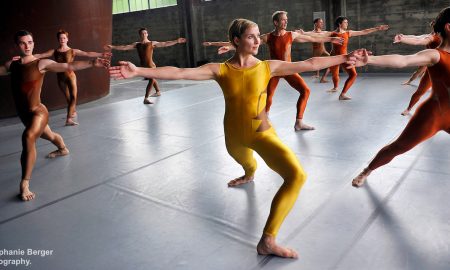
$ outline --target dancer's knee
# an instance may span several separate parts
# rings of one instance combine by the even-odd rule
[[[296,166],[292,166],[283,178],[284,178],[285,183],[289,185],[292,189],[296,190],[300,190],[304,183],[306,182],[307,176],[306,172],[302,169],[300,165]]]
[[[35,142],[38,136],[39,135],[35,132],[28,130],[24,131],[24,132],[22,136],[22,140],[25,142]]]

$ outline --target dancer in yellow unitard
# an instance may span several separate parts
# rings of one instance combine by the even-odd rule
[[[350,65],[355,62],[355,58],[345,55],[322,58],[314,58],[300,62],[288,62],[276,60],[261,61],[253,56],[257,54],[260,43],[260,35],[258,27],[255,23],[244,19],[236,19],[231,24],[229,30],[229,36],[231,43],[237,48],[234,56],[223,64],[209,64],[196,68],[181,68],[170,67],[148,68],[138,68],[129,62],[119,62],[121,66],[109,68],[112,77],[120,79],[141,76],[159,79],[181,79],[202,80],[213,79],[217,81],[222,89],[225,99],[225,113],[224,122],[226,146],[229,153],[244,169],[244,175],[229,182],[228,186],[235,186],[252,181],[257,166],[253,154],[254,150],[262,157],[269,167],[278,173],[285,180],[273,200],[269,216],[262,236],[257,248],[258,253],[265,255],[271,254],[283,257],[298,257],[294,250],[277,245],[275,238],[281,225],[295,202],[300,190],[306,179],[306,175],[293,152],[280,141],[267,117],[265,109],[267,85],[271,77],[288,75],[300,72],[312,71],[344,63]]]

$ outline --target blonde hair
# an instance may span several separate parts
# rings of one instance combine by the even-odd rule
[[[272,16],[272,21],[277,21],[277,23],[280,19],[280,16],[284,14],[286,15],[289,14],[285,11],[275,11]]]
[[[229,26],[228,33],[229,40],[231,44],[235,47],[237,47],[237,46],[234,42],[234,38],[237,37],[237,38],[241,38],[242,34],[250,27],[258,26],[255,22],[245,19],[240,18],[232,21]]]

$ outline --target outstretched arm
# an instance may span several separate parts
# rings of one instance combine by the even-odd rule
[[[384,31],[389,29],[389,26],[387,25],[380,25],[375,27],[362,30],[357,31],[349,30],[350,36],[358,36],[367,35],[374,32],[380,31]]]
[[[427,45],[433,41],[433,37],[431,34],[421,35],[420,36],[410,35],[397,34],[394,38],[393,44],[394,43],[402,43],[410,45],[422,45],[426,46]]]
[[[229,42],[208,42],[206,41],[202,43],[204,47],[205,46],[217,46],[219,47],[231,45],[231,43]]]
[[[356,57],[362,57],[364,49],[360,49],[355,51],[348,55],[342,55],[326,57],[314,57],[304,61],[293,62],[289,62],[274,60],[269,60],[272,76],[282,76],[291,75],[291,74],[318,70],[333,66],[339,65],[345,63],[350,66],[347,68],[352,68],[356,63]]]
[[[372,56],[368,56],[366,60],[367,64],[377,66],[387,67],[394,68],[401,68],[413,66],[431,66],[435,64],[440,60],[440,56],[437,50],[431,49],[427,49],[412,55],[392,55]]]
[[[120,66],[109,67],[109,72],[111,77],[117,79],[123,79],[130,78],[138,76],[157,79],[178,80],[182,79],[191,80],[202,80],[215,79],[219,71],[219,64],[208,64],[195,68],[179,68],[167,66],[168,67],[146,68],[137,67],[130,62],[120,61]]]
[[[76,56],[81,56],[95,58],[97,57],[108,58],[112,56],[112,53],[106,51],[101,53],[97,52],[87,52],[77,49],[73,49]]]
[[[296,42],[302,43],[307,42],[320,42],[318,43],[327,42],[331,42],[337,44],[342,44],[344,39],[339,37],[332,37],[324,35],[323,36],[311,35],[300,34],[299,32],[292,32],[293,37],[293,41]]]
[[[86,69],[92,67],[108,67],[110,62],[108,61],[110,60],[99,58],[94,59],[96,60],[82,61],[76,61],[69,63],[58,63],[52,60],[46,59],[40,61],[39,64],[39,70],[42,72],[48,72],[46,71],[55,72],[59,72],[74,71]]]
[[[106,50],[123,50],[121,51],[132,50],[136,48],[136,46],[137,42],[127,45],[105,45],[104,48]]]
[[[52,56],[53,55],[55,50],[54,49],[50,49],[52,50],[49,50],[43,53],[38,54],[34,54],[35,57],[40,59],[44,58],[48,58]]]
[[[184,43],[186,42],[186,39],[184,38],[179,38],[177,39],[172,41],[168,41],[162,42],[152,41],[153,47],[167,47],[175,45],[175,44]]]
[[[305,31],[302,29],[298,29],[293,31],[297,33],[314,37],[330,37],[332,32],[326,31],[317,32],[311,31]]]

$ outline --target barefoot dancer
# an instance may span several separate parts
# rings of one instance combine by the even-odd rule
[[[449,7],[442,10],[437,17],[434,27],[435,32],[439,34],[443,40],[442,44],[436,49],[427,49],[412,55],[403,56],[399,55],[371,56],[366,56],[364,62],[371,65],[399,68],[411,66],[427,66],[428,71],[432,84],[432,92],[429,98],[420,105],[401,134],[395,141],[381,149],[365,169],[352,181],[352,185],[356,187],[362,186],[369,175],[373,170],[390,162],[393,158],[410,150],[420,143],[432,137],[439,131],[444,131],[450,134],[450,44],[449,40],[450,30],[450,9]]]
[[[46,107],[42,104],[40,99],[41,89],[45,72],[49,71],[54,72],[65,72],[71,70],[80,70],[95,66],[103,66],[103,63],[107,64],[107,61],[99,59],[90,61],[78,61],[70,63],[57,63],[48,59],[41,60],[32,55],[34,44],[32,34],[27,31],[23,30],[16,33],[14,37],[16,44],[20,51],[20,59],[13,61],[9,61],[0,67],[0,75],[6,75],[11,72],[12,92],[17,111],[20,118],[25,127],[22,137],[22,144],[23,148],[21,156],[22,177],[20,185],[20,192],[22,200],[27,201],[34,199],[35,195],[29,188],[29,183],[34,165],[36,160],[36,140],[40,137],[53,143],[58,149],[47,155],[48,158],[53,158],[59,156],[67,155],[69,151],[60,135],[52,131],[48,125],[48,112]]]
[[[335,24],[337,28],[334,32],[330,32],[330,36],[335,37],[340,37],[345,39],[342,45],[332,44],[332,48],[331,55],[339,55],[347,53],[347,47],[349,38],[351,37],[367,35],[374,32],[379,31],[383,31],[389,29],[388,25],[382,25],[372,28],[362,30],[358,31],[348,30],[348,19],[341,16],[336,19]],[[338,100],[349,100],[352,98],[346,94],[355,81],[357,76],[356,68],[348,69],[343,65],[344,70],[348,73],[349,76],[345,82],[344,86]],[[329,92],[336,92],[339,82],[339,72],[340,66],[334,66],[330,68],[332,73],[332,77],[334,86]]]
[[[297,257],[297,253],[291,249],[280,246],[275,242],[275,238],[282,223],[292,207],[306,178],[305,174],[294,153],[280,141],[269,121],[265,111],[266,91],[270,78],[276,76],[282,76],[320,69],[343,63],[354,64],[354,57],[341,56],[322,58],[314,58],[301,62],[287,62],[275,60],[261,61],[253,56],[257,54],[260,43],[260,35],[258,27],[255,23],[244,19],[235,19],[229,27],[229,38],[236,50],[234,57],[222,64],[213,63],[196,68],[189,68],[181,69],[173,67],[147,68],[136,68],[131,62],[120,62],[120,67],[109,68],[111,76],[118,79],[140,76],[159,79],[167,79],[216,80],[222,89],[225,99],[225,114],[224,119],[225,141],[228,152],[244,169],[245,175],[230,181],[228,186],[236,186],[252,181],[257,166],[253,154],[253,150],[257,152],[271,168],[283,177],[284,181],[273,200],[269,216],[262,236],[257,248],[258,253],[264,255],[271,254],[283,257]]]
[[[314,42],[312,47],[313,49],[313,57],[327,56],[331,56],[330,55],[325,48],[324,42]],[[314,30],[310,32],[319,34],[327,32],[322,30],[324,25],[323,19],[319,18],[314,19]],[[330,70],[328,67],[319,82],[324,83],[328,82],[326,79],[327,75],[329,74]],[[317,69],[315,77],[319,78],[321,73]]]
[[[434,49],[438,47],[442,41],[439,35],[433,32],[427,35],[417,36],[399,34],[394,37],[394,43],[403,43],[413,45],[425,45],[429,49]],[[431,85],[431,80],[428,73],[426,66],[418,68],[424,68],[425,72],[420,81],[419,85],[417,89],[412,96],[409,103],[408,107],[401,114],[405,116],[410,114],[410,111],[414,106],[426,92],[430,89]],[[430,24],[433,28],[434,23]]]
[[[285,11],[276,11],[272,16],[272,21],[275,27],[273,31],[267,34],[261,35],[261,43],[266,43],[269,47],[270,59],[275,60],[279,60],[291,62],[291,49],[292,43],[297,42],[301,43],[308,42],[329,42],[342,43],[342,38],[333,38],[321,36],[319,37],[314,37],[293,31],[286,31],[288,21],[287,12]],[[297,90],[300,94],[297,103],[296,121],[294,127],[295,131],[306,130],[312,130],[315,128],[308,125],[303,122],[303,118],[310,92],[309,88],[303,79],[299,74],[293,74],[286,76],[278,76],[271,78],[268,87],[266,106],[266,112],[269,113],[273,97],[280,78],[284,78],[288,82],[290,86]]]
[[[87,52],[77,49],[73,49],[68,46],[69,37],[69,33],[63,30],[59,30],[56,35],[59,45],[58,49],[53,49],[41,54],[35,54],[35,58],[47,58],[53,56],[58,63],[68,63],[73,62],[76,56],[82,56],[94,58],[101,57],[107,58],[112,55],[109,53]],[[79,124],[74,120],[77,115],[76,111],[77,97],[77,82],[75,73],[71,70],[64,72],[58,72],[57,75],[58,86],[64,94],[68,105],[67,109],[66,126],[72,126]]]
[[[185,38],[179,38],[175,40],[171,41],[160,42],[156,41],[150,41],[148,38],[148,30],[145,28],[141,28],[138,32],[141,40],[128,45],[106,45],[105,47],[110,49],[121,50],[131,50],[136,49],[138,53],[140,60],[140,66],[145,67],[155,68],[157,66],[153,61],[153,52],[154,48],[163,47],[168,47],[177,44],[186,42]],[[161,94],[158,84],[156,80],[152,78],[148,78],[149,81],[147,85],[143,103],[146,104],[152,104],[149,98],[151,91],[153,85],[156,91],[155,96],[160,96]]]

